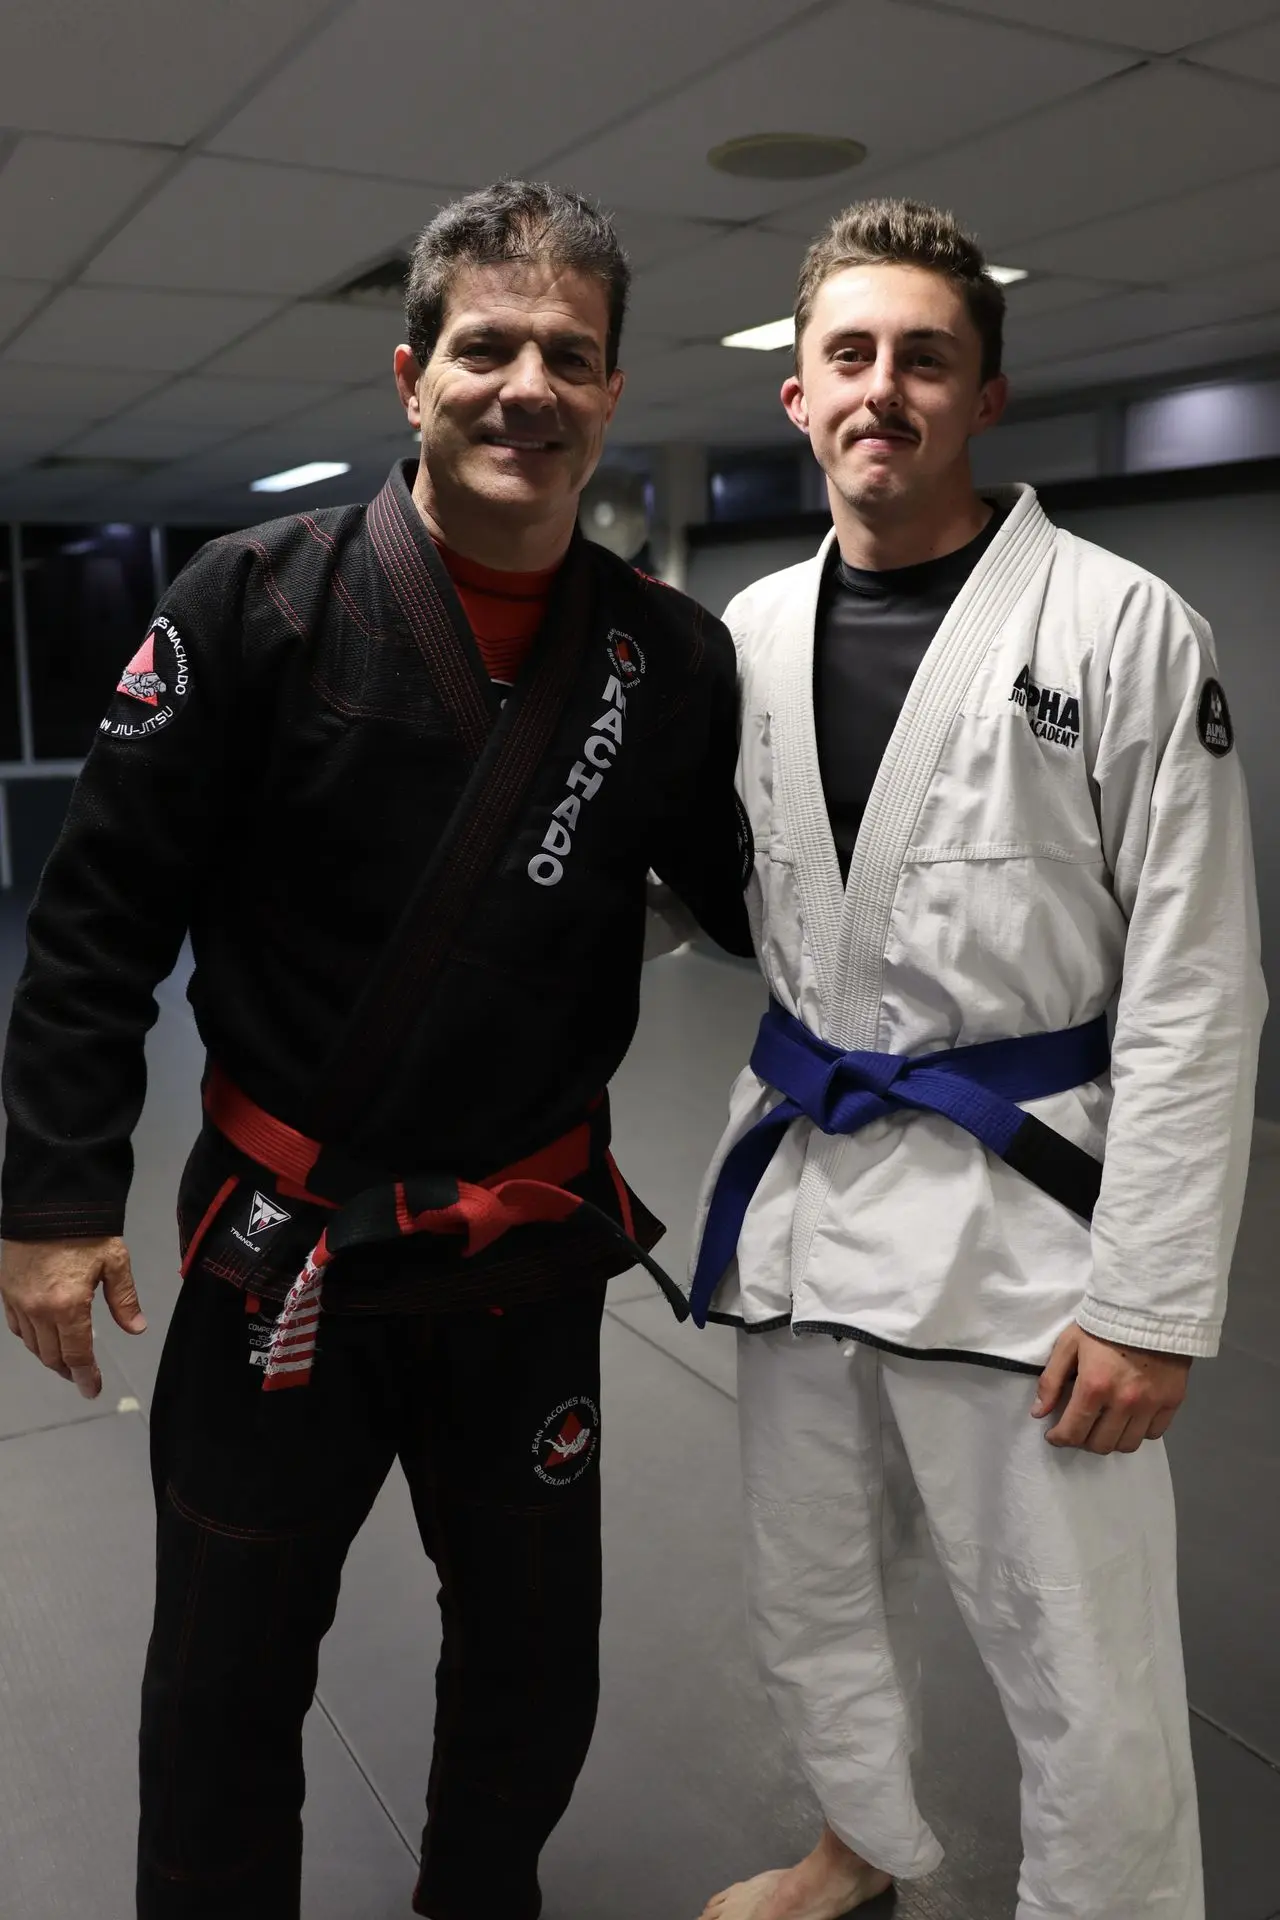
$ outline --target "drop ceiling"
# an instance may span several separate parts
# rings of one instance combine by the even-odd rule
[[[637,269],[616,441],[773,442],[790,435],[775,398],[786,358],[720,348],[718,335],[787,313],[803,243],[836,208],[860,194],[907,193],[949,204],[1000,260],[1032,270],[1010,293],[1008,362],[1016,396],[1033,397],[1280,356],[1280,0],[783,0],[652,0],[633,10],[556,0],[521,9],[504,0],[119,0],[8,0],[0,14],[0,516],[227,521],[261,517],[250,479],[310,459],[349,459],[354,472],[305,494],[314,503],[369,491],[409,441],[389,372],[401,327],[394,312],[333,302],[330,292],[410,240],[443,201],[504,171],[554,179],[594,194],[614,210]],[[853,136],[870,150],[859,170],[826,183],[750,181],[711,171],[704,154],[720,141],[768,129]]]

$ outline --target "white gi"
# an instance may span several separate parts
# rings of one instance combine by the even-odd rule
[[[1025,1859],[1017,1920],[1198,1920],[1204,1911],[1174,1584],[1173,1516],[1163,1445],[1105,1458],[1048,1447],[1030,1413],[1032,1378],[1069,1322],[1125,1344],[1196,1356],[1215,1353],[1246,1175],[1258,1037],[1265,1005],[1245,794],[1207,625],[1159,580],[1050,524],[1029,487],[995,491],[1010,513],[943,621],[914,682],[878,773],[843,888],[823,797],[812,707],[814,624],[830,538],[816,558],[758,582],[725,613],[739,651],[742,715],[739,781],[757,845],[751,898],[759,957],[774,999],[838,1048],[913,1054],[1080,1025],[1115,1010],[1111,1076],[1027,1106],[1106,1164],[1092,1230],[946,1118],[914,1113],[831,1139],[802,1118],[792,1126],[753,1198],[713,1315],[755,1330],[739,1344],[753,1610],[772,1693],[833,1829],[880,1868],[905,1876],[929,1872],[941,1856],[911,1794],[909,1569],[925,1525],[1001,1696],[1022,1757]],[[735,1083],[720,1159],[777,1098],[748,1068]]]

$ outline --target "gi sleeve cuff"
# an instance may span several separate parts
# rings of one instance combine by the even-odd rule
[[[7,1206],[0,1217],[0,1238],[18,1242],[42,1242],[60,1240],[93,1239],[123,1236],[124,1229],[123,1209],[115,1207],[46,1206],[27,1210]]]
[[[1085,1332],[1114,1343],[1194,1358],[1208,1358],[1216,1355],[1220,1342],[1222,1322],[1167,1318],[1087,1297],[1076,1312],[1075,1321]]]

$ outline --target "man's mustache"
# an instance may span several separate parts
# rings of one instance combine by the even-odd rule
[[[867,438],[881,438],[889,435],[900,436],[915,442],[919,440],[919,434],[904,420],[887,419],[866,424],[855,430],[850,437],[850,443]]]

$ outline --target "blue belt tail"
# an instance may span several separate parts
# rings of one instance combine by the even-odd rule
[[[762,1019],[750,1063],[758,1078],[785,1097],[727,1153],[712,1195],[694,1275],[690,1305],[695,1324],[704,1326],[715,1289],[734,1255],[748,1205],[790,1125],[804,1117],[829,1135],[852,1135],[876,1119],[909,1110],[937,1113],[955,1122],[1064,1206],[1088,1220],[1098,1197],[1103,1167],[1095,1158],[1017,1105],[1097,1080],[1109,1068],[1110,1048],[1105,1015],[1076,1028],[973,1045],[912,1058],[880,1052],[842,1051],[812,1033],[773,1000]]]

